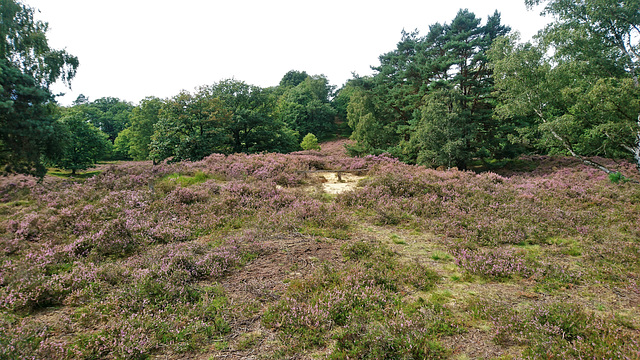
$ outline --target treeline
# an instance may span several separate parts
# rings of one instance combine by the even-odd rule
[[[136,106],[112,97],[89,101],[81,95],[72,107],[58,108],[48,86],[58,79],[69,81],[75,74],[78,59],[64,52],[50,49],[46,43],[46,26],[33,20],[33,9],[13,0],[3,0],[2,53],[0,108],[0,159],[5,163],[4,170],[42,174],[45,163],[73,170],[82,169],[101,158],[163,161],[198,160],[212,153],[290,152],[301,149],[301,139],[310,133],[322,140],[339,134],[350,136],[356,142],[347,149],[353,155],[389,153],[406,162],[429,166],[467,168],[474,164],[515,157],[525,153],[566,154],[610,173],[616,172],[593,161],[593,156],[634,159],[640,172],[640,88],[638,81],[640,25],[640,1],[585,0],[580,2],[525,0],[526,5],[546,4],[544,12],[556,19],[531,41],[524,43],[502,21],[497,11],[484,21],[467,10],[460,10],[452,21],[430,25],[427,34],[403,31],[397,48],[381,56],[372,76],[354,76],[337,92],[325,76],[290,70],[276,87],[260,88],[235,79],[225,80],[165,99],[146,98]]]
[[[388,152],[407,162],[434,167],[440,166],[466,168],[471,164],[494,159],[512,158],[524,153],[545,153],[572,155],[586,163],[608,172],[615,172],[595,162],[591,156],[634,159],[640,172],[640,93],[638,83],[640,1],[629,2],[591,0],[579,2],[548,1],[545,13],[556,16],[556,21],[540,32],[532,42],[520,43],[517,35],[501,24],[499,12],[491,16],[484,23],[468,10],[461,10],[450,23],[431,25],[425,37],[416,32],[404,32],[395,50],[380,56],[380,63],[373,76],[357,77],[348,82],[337,97],[349,97],[347,120],[357,144],[348,148],[353,155]],[[531,6],[542,1],[527,1]]]
[[[103,133],[101,139],[94,136],[74,140],[88,145],[79,149],[78,153],[85,153],[92,144],[101,154],[94,159],[123,159],[165,161],[199,160],[213,153],[229,153],[288,152],[300,150],[304,135],[311,134],[321,140],[336,136],[336,111],[331,101],[334,89],[323,75],[310,76],[306,72],[293,70],[285,74],[278,86],[266,88],[251,85],[235,79],[224,80],[209,86],[202,86],[192,93],[184,91],[168,99],[150,97],[143,100],[136,106],[116,98],[103,98],[91,102],[81,95],[71,107],[60,109],[59,123],[70,124],[71,119],[82,119],[86,127],[96,133]],[[52,162],[69,169],[86,167],[87,163],[84,158],[73,158],[76,163],[56,161]]]

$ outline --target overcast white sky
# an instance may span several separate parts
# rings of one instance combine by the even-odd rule
[[[147,96],[171,97],[183,89],[191,91],[196,87],[231,78],[264,87],[277,85],[284,74],[290,70],[305,71],[310,74],[325,74],[333,85],[341,86],[355,72],[361,75],[371,74],[370,66],[379,65],[378,56],[394,49],[401,36],[401,30],[418,29],[422,35],[428,33],[428,26],[436,22],[450,22],[460,8],[467,8],[484,20],[497,9],[502,15],[502,22],[521,32],[523,39],[528,39],[544,26],[547,20],[539,16],[539,10],[527,11],[523,0],[480,1],[476,0],[397,0],[393,1],[335,0],[314,1],[276,0],[51,0],[23,0],[29,5],[40,10],[38,19],[50,22],[49,41],[53,48],[63,48],[79,58],[80,66],[71,90],[58,85],[54,90],[67,93],[57,101],[67,106],[81,93],[91,100],[111,96],[135,103]]]

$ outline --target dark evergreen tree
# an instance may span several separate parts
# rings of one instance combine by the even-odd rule
[[[53,156],[59,153],[60,148],[53,113],[55,111],[54,98],[49,90],[49,86],[59,80],[68,83],[75,75],[78,64],[77,58],[63,51],[50,48],[46,36],[48,24],[34,19],[34,9],[16,0],[0,0],[0,172],[18,172],[43,176],[47,172],[42,161],[45,155]]]
[[[353,84],[362,90],[352,97],[349,107],[348,119],[353,131],[352,137],[359,144],[352,149],[374,153],[387,151],[407,161],[427,164],[433,166],[443,165],[463,167],[474,157],[499,156],[502,146],[498,136],[500,125],[493,121],[493,111],[496,102],[492,99],[493,81],[486,54],[495,39],[508,33],[510,29],[501,24],[498,11],[489,17],[485,25],[468,10],[461,10],[449,25],[437,23],[429,27],[429,33],[421,38],[417,32],[402,32],[402,38],[395,50],[380,56],[380,66],[374,68],[376,74],[370,79],[354,79]],[[426,135],[425,129],[437,129],[435,133]],[[438,134],[445,137],[441,139],[432,138]],[[442,129],[452,125],[455,129]],[[454,133],[459,138],[451,139]]]

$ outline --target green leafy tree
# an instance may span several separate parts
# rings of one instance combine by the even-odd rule
[[[309,75],[304,71],[301,72],[296,70],[291,70],[284,75],[279,84],[280,87],[285,88],[289,88],[294,87],[306,80]]]
[[[108,139],[107,135],[88,122],[84,113],[75,109],[71,109],[58,120],[62,126],[58,135],[65,144],[61,156],[52,161],[53,165],[71,171],[75,175],[77,170],[84,170],[93,165],[107,153],[110,151],[111,144]]]
[[[117,159],[129,160],[133,158],[130,155],[133,135],[132,134],[131,128],[126,128],[120,132],[114,142],[113,147],[113,157]]]
[[[356,141],[356,145],[346,147],[351,155],[362,155],[366,153],[374,153],[378,154],[386,151],[398,143],[397,134],[397,129],[394,123],[387,123],[381,121],[388,112],[386,107],[380,106],[379,98],[373,93],[360,88],[351,95],[347,111],[347,117],[349,125],[353,131],[350,138]],[[363,82],[367,79],[359,79]]]
[[[587,0],[578,2],[556,1],[547,1],[544,13],[554,15],[557,20],[539,34],[537,41],[523,44],[518,43],[519,38],[513,37],[497,42],[492,56],[501,103],[498,114],[504,119],[517,116],[528,116],[534,119],[537,131],[541,134],[542,144],[553,151],[569,154],[590,165],[609,173],[616,172],[587,157],[595,155],[617,157],[624,155],[634,158],[640,172],[640,111],[638,83],[638,41],[640,21],[639,1],[623,2],[596,0]],[[527,1],[528,5],[540,4],[544,1]]]
[[[468,109],[463,108],[464,101],[460,98],[465,96],[452,89],[443,89],[430,92],[426,97],[426,103],[421,109],[421,118],[413,128],[414,132],[408,145],[416,151],[416,159],[418,163],[433,167],[442,166],[464,168],[473,154],[468,151],[468,145],[474,133],[474,124],[468,121]]]
[[[0,164],[0,171],[9,172],[17,172],[43,176],[47,172],[42,160],[45,154],[56,155],[60,149],[59,137],[56,133],[57,126],[53,117],[55,110],[54,99],[48,87],[59,79],[67,83],[75,76],[78,65],[78,59],[64,51],[50,48],[46,36],[48,24],[34,19],[34,9],[18,1],[10,0],[0,0]]]
[[[359,143],[351,149],[374,153],[386,151],[407,161],[428,164],[432,166],[445,165],[463,167],[474,157],[481,158],[503,156],[505,130],[492,118],[496,100],[492,98],[493,82],[492,73],[486,53],[495,39],[508,33],[511,29],[501,24],[500,14],[496,12],[484,23],[468,10],[460,10],[451,23],[431,25],[426,36],[421,37],[417,31],[409,32],[404,31],[396,49],[380,56],[380,66],[373,68],[377,72],[371,79],[355,78],[352,84],[361,88],[361,92],[353,94],[350,99],[347,118],[353,131],[352,138]],[[437,134],[428,135],[424,129],[443,130]],[[442,147],[443,141],[454,134],[460,138],[445,140],[450,146]],[[435,118],[431,111],[447,115],[442,119]],[[442,129],[438,126],[451,126],[456,128]]]
[[[301,146],[303,150],[320,150],[321,148],[318,143],[318,139],[317,138],[314,134],[310,133],[308,133],[303,139],[300,145]]]
[[[279,118],[290,128],[300,134],[313,133],[320,139],[327,139],[334,135],[337,129],[335,121],[336,112],[330,102],[330,98],[334,89],[328,82],[327,78],[322,75],[316,76],[309,76],[303,81],[297,85],[286,90],[279,100],[277,112]]]
[[[351,100],[352,96],[358,92],[358,88],[352,85],[351,82],[347,82],[342,88],[338,90],[335,97],[331,101],[332,106],[336,111],[336,123],[340,136],[348,137],[352,134],[352,130],[348,124],[348,107]]]
[[[239,153],[252,153],[265,151],[278,152],[288,152],[298,150],[298,134],[287,126],[284,122],[274,116],[275,100],[271,90],[253,86],[237,80],[231,79],[221,81],[212,85],[200,88],[199,93],[204,97],[220,99],[226,111],[230,113],[231,117],[226,126],[226,130],[230,135],[229,139],[232,152]]]
[[[130,120],[130,126],[118,135],[117,142],[121,135],[126,137],[128,144],[128,155],[135,160],[145,160],[149,159],[151,139],[154,132],[154,126],[159,120],[160,116],[160,112],[164,104],[163,100],[153,97],[149,97],[142,100],[139,105],[132,109]],[[128,130],[128,133],[122,134]],[[126,142],[123,138],[122,142]]]
[[[38,86],[32,77],[22,72],[5,60],[1,58],[0,63],[0,162],[4,165],[0,168],[0,172],[16,172],[44,176],[47,172],[42,160],[43,154],[53,154],[60,151],[56,136],[56,127],[52,115],[52,105],[46,105],[52,100],[52,96],[45,88]]]
[[[193,95],[187,92],[181,92],[180,94],[165,102],[160,112],[160,118],[154,126],[155,132],[151,138],[150,157],[155,161],[160,161],[170,158],[174,162],[185,160],[197,161],[213,153],[230,153],[229,135],[226,131],[231,115],[225,108],[221,100],[199,94]]]
[[[86,116],[93,125],[108,135],[109,140],[113,143],[117,137],[119,133],[130,125],[130,120],[133,108],[132,104],[113,97],[105,97],[85,104],[75,105],[80,107]]]

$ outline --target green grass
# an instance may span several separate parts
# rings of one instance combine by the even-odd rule
[[[47,173],[47,175],[53,176],[66,179],[83,179],[81,180],[87,179],[102,173],[102,170],[98,170],[88,171],[83,172],[81,171],[73,175],[71,171],[67,171],[62,169],[50,168]]]

